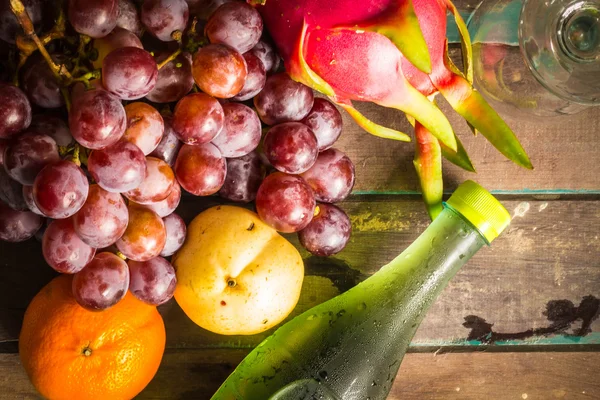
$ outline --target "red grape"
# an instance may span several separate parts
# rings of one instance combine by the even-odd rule
[[[302,230],[298,234],[301,245],[311,253],[318,256],[330,256],[339,252],[345,247],[350,238],[351,232],[351,222],[347,215],[339,208],[330,204],[319,204],[317,213],[309,224]]]
[[[175,176],[170,166],[162,160],[154,157],[146,157],[146,166],[147,172],[146,177],[142,183],[135,189],[123,193],[128,199],[140,204],[145,204],[157,202],[166,199],[170,193],[175,183]]]
[[[257,56],[250,52],[246,52],[243,56],[246,62],[247,68],[247,76],[243,87],[239,93],[231,99],[233,100],[238,101],[245,101],[250,99],[257,95],[263,88],[266,82],[266,72],[263,63]]]
[[[21,242],[33,237],[42,225],[43,221],[43,217],[28,211],[16,211],[6,205],[0,201],[0,240],[10,242]]]
[[[21,34],[23,31],[18,21],[11,10],[10,1],[4,0],[0,2],[0,39],[1,39],[11,44],[15,44],[17,34]],[[43,0],[22,0],[22,2],[28,15],[37,31],[42,22],[43,12]]]
[[[300,121],[307,116],[313,106],[314,96],[312,90],[301,83],[293,81],[286,73],[279,73],[268,78],[263,89],[254,99],[254,104],[261,119],[266,125],[273,125],[278,123],[294,121]]]
[[[22,193],[24,201],[27,206],[28,210],[38,215],[44,216],[44,215],[39,209],[35,203],[35,201],[33,197],[33,186],[24,185],[23,187],[22,185]]]
[[[182,98],[177,104],[175,108],[172,123],[173,130],[180,140],[188,144],[200,144],[209,142],[217,136],[223,128],[224,122],[224,114],[222,106],[215,98],[203,93],[193,93]]]
[[[57,146],[54,140],[48,135],[38,133],[28,132],[21,135],[6,149],[4,157],[4,167],[8,174],[15,180],[25,185],[32,185],[37,175],[45,165],[59,161],[60,159]]]
[[[161,159],[171,166],[174,165],[177,155],[182,145],[172,127],[172,117],[164,117],[164,133],[161,141],[156,148],[150,155],[151,156]]]
[[[101,149],[116,143],[122,136],[126,128],[126,113],[119,99],[105,90],[91,90],[80,95],[73,104],[69,116],[69,127],[74,138],[85,147],[92,149]]]
[[[70,132],[67,124],[64,120],[57,116],[52,114],[43,114],[39,115],[35,115],[32,120],[29,131],[45,134],[51,137],[55,141],[58,146],[66,147],[74,143],[74,139]]]
[[[134,33],[136,36],[141,37],[143,33],[144,28],[141,22],[141,20],[136,7],[134,3],[130,0],[118,0],[118,10],[117,27],[122,28]]]
[[[14,86],[6,84],[0,82],[0,139],[6,139],[11,137],[30,126],[32,116],[30,103],[25,94],[18,88]]]
[[[312,190],[304,180],[298,176],[290,175],[279,172],[275,172],[265,178],[258,191],[256,199],[256,207],[258,214],[263,221],[278,231],[286,233],[296,232],[305,228],[309,223],[313,217],[315,206],[315,200]]]
[[[229,2],[217,8],[209,18],[206,25],[205,32],[211,43],[225,44],[235,49],[241,53],[245,53],[254,47],[258,42],[262,34],[263,26],[263,21],[258,11],[250,5],[244,2]]]
[[[242,202],[246,203],[252,201],[256,198],[256,194],[265,175],[265,168],[258,153],[254,151],[244,156],[237,158],[231,158],[227,159],[227,171],[225,181],[219,192],[220,196],[231,201]]]
[[[129,288],[133,295],[140,300],[146,303],[157,306],[166,302],[172,298],[174,293],[177,281],[175,271],[173,267],[168,261],[161,257],[157,257],[144,262],[140,262],[129,260],[128,262],[130,273],[130,283]]]
[[[108,35],[116,26],[118,14],[118,9],[117,0],[70,0],[68,3],[68,15],[69,21],[75,30],[79,33],[87,35],[93,38],[99,38]]]
[[[42,241],[42,250],[44,258],[49,265],[58,272],[72,274],[80,271],[92,260],[95,254],[96,250],[81,239],[74,230],[72,217],[67,219],[55,220],[49,225],[44,234]]]
[[[272,45],[267,42],[260,40],[249,52],[258,57],[262,62],[264,66],[265,70],[267,74],[276,72],[280,65],[280,58]]]
[[[293,174],[297,174],[307,171],[315,162],[318,155],[318,147],[317,140],[313,132],[306,125],[296,122],[287,122],[272,127],[267,133],[264,140],[263,150],[267,158],[273,167],[282,172]]]
[[[211,44],[199,49],[193,57],[192,72],[195,82],[202,91],[212,96],[219,98],[230,98],[238,94],[244,86],[248,70],[244,58],[239,52],[232,48],[225,45],[217,44]]]
[[[330,148],[340,136],[342,132],[343,121],[340,113],[334,105],[328,100],[321,98],[315,98],[313,106],[310,113],[301,121],[310,128],[316,136],[320,152]]]
[[[22,185],[10,177],[4,168],[0,167],[0,202],[3,202],[11,208],[18,211],[24,211],[29,209],[24,199]]]
[[[141,20],[151,34],[160,40],[167,42],[175,40],[174,33],[178,31],[182,33],[186,27],[189,16],[188,4],[183,0],[144,0],[141,10]]]
[[[101,150],[95,150],[91,152],[88,161],[88,169],[94,180],[104,189],[110,192],[115,192],[122,193],[136,188],[142,183],[146,176],[146,160],[143,153],[138,147],[131,143],[124,140],[121,140],[115,144]]]
[[[122,139],[129,141],[139,147],[145,155],[150,154],[157,147],[161,140],[164,132],[164,122],[162,117],[156,109],[146,103],[137,102],[126,105],[125,108],[127,119],[127,128]]]
[[[28,65],[25,68],[21,80],[23,89],[27,94],[33,103],[43,108],[57,108],[64,105],[64,98],[61,92],[61,88],[60,84],[45,60],[40,56],[34,56],[28,61]],[[56,61],[61,57],[51,57]]]
[[[224,182],[227,170],[225,161],[217,147],[210,143],[201,145],[183,145],[178,155],[175,165],[175,172],[177,179],[182,187],[187,191],[197,196],[206,196],[214,194],[220,189]]]
[[[157,202],[141,205],[153,211],[162,218],[167,216],[171,214],[178,206],[180,202],[181,198],[181,186],[175,181],[172,189],[170,193],[166,199]]]
[[[141,98],[145,96],[155,87],[158,74],[157,64],[152,56],[145,50],[135,47],[123,47],[114,50],[105,57],[102,66],[102,83],[107,90],[124,100],[133,100]]]
[[[40,211],[45,215],[51,218],[56,219],[68,218],[76,213],[83,205],[87,197],[89,189],[89,183],[83,171],[75,164],[69,161],[63,160],[46,166],[42,169],[35,179],[33,187],[33,194],[34,200]]]
[[[163,221],[165,225],[166,233],[167,237],[165,245],[161,253],[161,256],[166,257],[170,256],[180,249],[184,242],[185,241],[187,229],[184,220],[178,215],[173,213],[163,218]]]
[[[137,261],[146,261],[159,255],[163,249],[166,241],[166,231],[163,220],[157,214],[151,210],[131,203],[128,207],[129,213],[129,223],[125,232],[121,238],[116,243],[116,247],[128,258]]]
[[[177,101],[189,93],[193,86],[194,82],[192,74],[192,58],[191,53],[183,52],[174,59],[166,64],[159,70],[156,85],[152,91],[145,97],[149,100],[158,103],[167,103]],[[161,52],[156,57],[157,64],[163,61],[170,55],[170,52]]]
[[[262,132],[260,119],[254,110],[240,103],[228,103],[223,106],[225,120],[223,130],[211,141],[221,152],[224,157],[240,157],[254,150],[260,143]]]
[[[112,253],[104,252],[96,255],[90,263],[82,270],[75,274],[72,283],[73,294],[77,302],[83,307],[93,311],[106,309],[116,304],[126,295],[129,285],[130,280],[129,269],[125,261]]]
[[[74,215],[73,220],[75,230],[84,242],[95,248],[106,248],[117,241],[122,236],[126,229],[128,222],[128,211],[124,201],[120,194],[106,191],[98,185],[91,185],[89,191],[88,197],[82,208]]]
[[[314,191],[316,199],[321,202],[332,203],[338,202],[346,198],[350,193],[354,184],[355,178],[355,169],[351,160],[342,152],[334,148],[329,149],[320,153],[315,163],[309,170],[301,175]]]
[[[122,28],[116,27],[112,32],[105,37],[94,40],[93,45],[94,48],[97,52],[97,56],[93,63],[94,68],[101,69],[104,60],[109,53],[116,49],[126,47],[136,47],[142,49],[144,48],[139,38],[134,33]]]

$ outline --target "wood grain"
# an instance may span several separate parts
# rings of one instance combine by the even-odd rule
[[[543,352],[523,353],[496,353],[474,352],[447,354],[408,354],[404,359],[388,400],[435,399],[450,400],[454,399],[473,400],[489,399],[503,400],[600,399],[600,384],[594,371],[600,370],[600,358],[597,353],[547,353]],[[148,386],[136,399],[142,400],[167,399],[171,400],[208,399],[247,353],[243,350],[195,350],[166,352],[158,373]],[[35,399],[39,398],[21,366],[17,354],[0,354],[0,399]]]
[[[413,345],[427,346],[469,344],[465,339],[476,339],[489,333],[494,340],[516,340],[520,344],[540,343],[540,333],[551,334],[553,330],[577,336],[590,333],[584,325],[587,317],[591,330],[599,331],[598,313],[600,293],[600,263],[596,256],[600,251],[600,201],[572,200],[567,201],[509,200],[503,202],[514,217],[510,228],[488,248],[482,249],[455,277],[433,305],[413,340]],[[343,204],[353,223],[354,230],[351,241],[343,252],[331,258],[310,257],[306,251],[301,250],[306,266],[306,278],[301,298],[293,316],[346,290],[376,271],[404,249],[426,228],[428,221],[423,205],[417,196],[363,196],[353,198]],[[0,268],[0,341],[16,341],[23,310],[34,295],[54,274],[43,261],[39,244],[33,240],[16,246],[0,242],[1,263]],[[252,347],[259,343],[269,332],[253,336],[220,336],[199,328],[188,319],[175,302],[171,302],[160,308],[167,324],[169,348]],[[187,222],[200,211],[215,203],[215,199],[188,198],[178,210]],[[296,235],[287,235],[289,239],[298,247]],[[573,343],[571,338],[551,343]]]
[[[442,101],[441,106],[464,145],[478,173],[470,173],[444,161],[444,175],[445,189],[451,191],[465,179],[474,179],[490,190],[525,192],[543,191],[560,193],[567,190],[580,191],[600,191],[600,134],[600,107],[593,108],[576,115],[542,119],[512,119],[503,114],[509,125],[518,136],[536,168],[532,172],[519,167],[503,157],[482,135],[474,137],[460,116]],[[357,167],[355,193],[389,193],[419,190],[418,180],[412,164],[415,144],[378,138],[368,134],[356,125],[344,112],[344,132],[335,146],[348,154]],[[412,129],[401,111],[389,110],[370,104],[363,104],[360,110],[375,121],[402,131],[412,136]]]

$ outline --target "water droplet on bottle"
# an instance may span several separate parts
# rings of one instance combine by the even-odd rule
[[[318,317],[316,314],[313,314],[311,315],[306,319],[310,321]]]
[[[372,381],[371,386],[377,386],[377,383],[374,381]]]
[[[319,377],[323,379],[323,380],[327,380],[328,378],[328,376],[327,371],[323,370],[318,373]]]
[[[366,303],[362,302],[362,303],[358,305],[358,310],[360,310],[361,311],[366,309],[367,307]]]
[[[407,320],[405,319],[401,322],[404,324],[406,324]]]

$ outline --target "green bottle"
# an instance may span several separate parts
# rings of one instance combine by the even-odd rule
[[[211,399],[262,400],[295,400],[306,399],[343,400],[386,399],[407,348],[428,308],[454,275],[483,245],[490,244],[510,223],[510,214],[490,193],[474,182],[467,181],[459,187],[445,204],[444,210],[406,250],[372,276],[348,291],[307,311],[285,324],[253,350],[240,364]]]

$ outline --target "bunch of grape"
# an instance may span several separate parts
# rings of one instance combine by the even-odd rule
[[[58,80],[44,58],[34,53],[21,70],[19,87],[0,82],[0,240],[16,242],[31,238],[43,225],[42,250],[47,263],[58,272],[74,274],[73,293],[79,303],[90,310],[103,310],[119,302],[128,290],[145,303],[160,305],[172,297],[176,282],[175,272],[168,259],[185,241],[186,225],[175,212],[184,191],[197,196],[218,195],[233,202],[253,202],[262,221],[283,233],[298,232],[301,244],[314,255],[329,256],[342,250],[350,238],[351,226],[348,216],[334,204],[349,195],[354,183],[354,165],[344,153],[332,147],[342,132],[342,116],[330,101],[313,97],[313,91],[280,71],[280,60],[263,31],[260,13],[241,0],[144,0],[139,9],[129,0],[70,0],[67,8],[68,21],[81,38],[91,38],[88,51],[80,51],[76,64],[98,70],[102,78],[67,86]],[[0,28],[0,38],[12,43],[20,28],[9,10],[0,8],[0,21],[10,21]],[[33,22],[40,12],[42,0],[29,0],[26,8]],[[56,53],[51,58],[61,64],[66,56]]]

